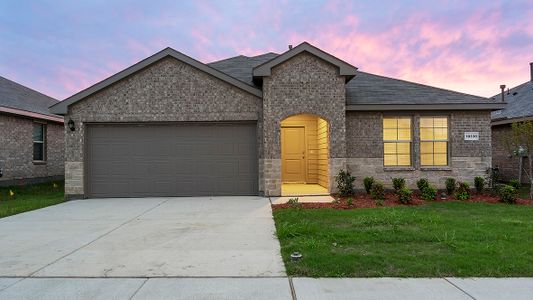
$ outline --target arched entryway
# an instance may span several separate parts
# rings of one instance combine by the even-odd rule
[[[328,194],[329,188],[329,127],[327,121],[315,115],[309,114],[299,114],[288,117],[281,122],[281,179],[282,186],[281,190],[282,196],[315,195],[323,195]]]

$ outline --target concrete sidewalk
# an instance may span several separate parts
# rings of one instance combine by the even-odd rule
[[[396,278],[323,278],[249,277],[143,278],[42,278],[0,278],[0,299],[167,299],[290,299],[306,300],[311,299],[451,299],[511,299],[515,300],[533,299],[533,278],[431,278],[404,279]]]

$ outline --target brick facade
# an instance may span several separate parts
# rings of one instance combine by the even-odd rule
[[[64,150],[63,124],[52,122],[46,122],[12,115],[0,114],[0,165],[3,175],[0,179],[0,185],[6,185],[31,182],[36,182],[48,179],[58,179],[62,177],[64,173],[64,160],[63,156]],[[35,121],[47,124],[46,137],[46,163],[33,163],[33,125]]]
[[[451,176],[458,180],[473,183],[474,177],[479,176],[485,176],[487,170],[491,165],[491,146],[490,111],[454,112],[433,113],[423,112],[407,112],[397,113],[393,115],[411,116],[413,128],[412,167],[383,167],[383,141],[382,124],[383,116],[389,114],[380,112],[347,112],[346,123],[347,139],[347,164],[348,168],[356,178],[356,185],[361,189],[363,177],[372,176],[381,181],[387,186],[391,187],[391,179],[395,177],[405,177],[409,186],[414,187],[417,179],[422,178],[427,178],[439,188],[444,187],[444,179]],[[421,167],[419,159],[419,146],[418,129],[420,116],[447,116],[449,120],[449,167]],[[479,132],[479,141],[464,141],[464,132],[470,131]]]
[[[505,136],[511,135],[511,124],[504,124],[502,125],[497,125],[492,127],[492,163],[493,167],[498,168],[501,176],[501,180],[506,181],[514,179],[518,179],[519,158],[511,154],[505,145]],[[528,183],[528,178],[525,171],[522,168],[522,183]],[[528,161],[527,157],[524,157],[523,162],[523,168],[528,169]]]
[[[338,68],[310,54],[302,53],[273,68],[271,76],[263,77],[263,103],[264,145],[268,145],[264,152],[264,190],[266,195],[272,195],[276,196],[281,194],[281,171],[280,124],[282,120],[290,116],[300,114],[314,114],[327,121],[329,126],[329,159],[339,159],[343,162],[346,156],[345,141],[345,78],[338,75]],[[337,161],[333,165],[330,160],[330,183],[333,182],[333,176],[345,165]],[[330,188],[334,188],[334,184],[329,184]]]
[[[65,192],[68,197],[81,197],[84,193],[84,169],[83,165],[84,145],[84,124],[100,122],[168,122],[191,121],[258,121],[258,153],[260,158],[262,150],[261,99],[173,58],[165,58],[148,67],[85,99],[69,107],[65,120],[71,119],[75,122],[76,130],[71,132],[68,128],[65,132],[66,153],[65,160]]]
[[[427,177],[441,188],[445,177],[472,182],[475,176],[483,176],[491,163],[490,113],[486,111],[450,112],[434,114],[448,116],[450,133],[450,166],[443,168],[421,169],[418,165],[418,141],[414,139],[414,167],[406,169],[384,169],[383,163],[382,120],[384,112],[346,112],[346,99],[345,78],[339,75],[338,68],[310,54],[303,52],[274,67],[270,76],[263,77],[263,99],[253,95],[197,69],[174,58],[165,58],[70,106],[64,120],[73,119],[76,131],[65,130],[66,155],[65,159],[66,191],[67,197],[84,196],[84,127],[86,123],[111,122],[169,122],[192,121],[257,121],[258,138],[259,192],[268,196],[277,196],[281,194],[281,150],[280,143],[281,121],[290,116],[300,114],[313,114],[327,121],[329,133],[329,192],[335,192],[334,176],[342,169],[349,169],[357,178],[358,187],[365,176],[373,176],[389,184],[392,177],[406,177],[411,187],[419,177]],[[473,142],[463,141],[464,131],[480,131],[480,140]],[[427,113],[411,112],[415,132],[419,116]]]

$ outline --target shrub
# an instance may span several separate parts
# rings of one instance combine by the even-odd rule
[[[411,203],[412,199],[412,190],[406,187],[402,187],[397,193],[398,197],[398,200],[403,204],[407,204]]]
[[[509,185],[516,189],[517,190],[519,190],[521,186],[521,183],[517,180],[519,179],[513,179],[511,180],[510,180],[508,185]]]
[[[499,190],[499,197],[501,202],[511,204],[515,204],[517,199],[517,191],[513,186],[509,185],[503,185]]]
[[[431,201],[435,200],[437,193],[437,189],[433,186],[428,184],[422,191],[421,196],[421,198],[427,201]]]
[[[478,176],[474,178],[474,183],[477,193],[482,193],[485,185],[485,178]]]
[[[364,187],[367,194],[370,194],[371,189],[374,182],[374,178],[372,177],[365,177],[363,183],[364,183]]]
[[[456,199],[463,201],[468,200],[470,197],[470,187],[468,183],[464,182],[459,182],[458,185],[456,193]]]
[[[385,197],[384,185],[380,182],[374,182],[372,185],[372,187],[370,193],[371,197],[375,200],[377,205],[382,205],[384,201]]]
[[[392,181],[393,187],[396,193],[397,193],[406,186],[406,182],[404,178],[392,178]]]
[[[454,194],[456,187],[456,180],[453,178],[446,178],[445,182],[446,192],[450,196]]]
[[[349,206],[353,206],[353,198],[351,197],[347,199],[347,205]]]
[[[299,206],[299,198],[295,197],[297,198],[291,198],[287,201],[287,205],[288,204],[291,206]]]
[[[355,181],[355,177],[351,176],[352,175],[348,172],[343,170],[341,170],[335,178],[336,184],[337,182],[337,187],[341,196],[344,196],[353,194],[353,182]]]
[[[419,189],[422,193],[424,189],[429,186],[429,182],[426,178],[423,178],[419,179],[416,183],[418,189]]]

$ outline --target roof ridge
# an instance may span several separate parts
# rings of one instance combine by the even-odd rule
[[[387,76],[375,74],[358,70],[358,73],[362,73],[387,79],[399,81],[419,86],[428,87],[428,88],[437,89],[442,91],[465,95],[467,96],[476,97],[487,100],[489,100],[493,97],[485,97],[477,95],[470,94],[462,92],[456,91],[450,89],[438,87],[426,84],[419,83],[402,79]]]
[[[207,63],[206,64],[206,65],[222,62],[229,60],[238,58],[242,57],[247,58],[251,58],[247,56],[240,54],[242,55],[239,55],[223,59],[214,61]]]
[[[532,81],[527,81],[525,82],[520,84],[516,86],[509,88],[509,91],[512,91],[517,89],[521,89],[521,88],[529,83],[532,83]],[[501,95],[501,91],[500,93],[494,95],[489,98],[494,98],[499,96]]]
[[[59,102],[61,101],[57,99],[45,94],[34,89],[24,85],[12,80],[7,78],[3,76],[0,76],[0,78],[9,82],[9,83],[14,84],[26,90],[37,93],[46,97],[57,102]]]

